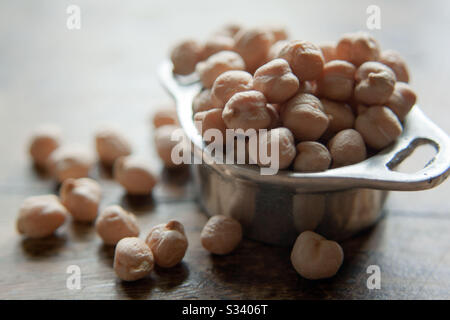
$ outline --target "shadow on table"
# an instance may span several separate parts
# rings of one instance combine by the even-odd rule
[[[21,241],[21,246],[22,250],[26,255],[28,257],[37,260],[57,256],[61,251],[60,249],[66,244],[67,240],[66,235],[53,235],[48,237],[40,239],[36,239],[26,238]]]
[[[210,255],[209,258],[214,276],[233,288],[233,290],[242,293],[241,298],[250,299],[330,299],[367,297],[366,281],[368,276],[366,272],[372,251],[379,245],[384,233],[383,219],[380,223],[341,243],[345,256],[344,262],[336,276],[328,279],[311,281],[299,276],[292,266],[290,260],[291,248],[271,246],[249,240],[244,240],[236,251],[227,256]],[[260,296],[264,292],[267,296]]]

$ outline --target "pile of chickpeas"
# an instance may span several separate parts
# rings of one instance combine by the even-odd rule
[[[404,59],[394,50],[381,50],[377,41],[366,32],[344,34],[337,42],[318,45],[308,41],[298,40],[288,40],[288,32],[282,27],[245,28],[235,24],[224,26],[202,44],[194,40],[184,40],[174,47],[171,53],[174,74],[187,75],[196,71],[204,88],[193,101],[194,120],[202,123],[202,135],[207,128],[215,128],[223,132],[227,129],[267,129],[272,138],[279,139],[279,169],[293,169],[297,172],[316,172],[358,163],[393,143],[402,132],[402,122],[416,101],[416,95],[409,85],[409,72]],[[262,164],[257,159],[253,163]]]

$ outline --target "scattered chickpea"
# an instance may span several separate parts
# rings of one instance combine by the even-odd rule
[[[203,47],[194,40],[185,40],[174,47],[171,52],[171,60],[173,64],[173,72],[177,74],[184,75],[190,74],[195,71],[196,64],[201,60],[202,55]]]
[[[270,114],[266,107],[267,103],[265,96],[261,92],[252,90],[252,91],[239,92],[232,96],[230,100],[226,104],[222,114],[223,119],[228,128],[246,130],[251,128],[256,129],[268,128],[272,121]]]
[[[330,153],[326,147],[322,144],[318,142],[309,141],[305,141],[300,143],[296,146],[297,154],[295,158],[293,166],[295,171],[300,172],[318,172],[326,170],[330,167],[331,161],[332,159]]]
[[[354,99],[359,102],[370,105],[385,104],[393,92],[396,80],[394,72],[388,67],[378,62],[370,61],[362,64],[357,70],[355,74],[356,85],[354,91]]]
[[[332,42],[325,42],[327,43],[322,43],[319,47],[321,50],[324,57],[325,64],[333,60],[337,60],[336,53],[336,44]]]
[[[217,35],[215,35],[206,41],[203,49],[202,58],[205,59],[209,58],[212,55],[221,51],[234,51],[235,41],[231,36]]]
[[[377,41],[371,36],[365,32],[358,32],[343,35],[339,41],[336,46],[336,58],[340,60],[344,60],[349,62],[357,67],[365,62],[370,61],[377,61],[379,57],[380,53],[379,45]]]
[[[257,153],[257,157],[256,161],[260,167],[272,167],[276,166],[280,169],[285,169],[289,167],[293,161],[296,156],[296,151],[294,137],[292,133],[288,128],[280,127],[261,133],[258,138],[258,146],[260,146],[261,140],[266,141],[266,153],[268,157],[271,161],[268,163],[263,163],[262,159],[259,158],[259,152]],[[271,151],[271,146],[273,142],[278,144],[278,153],[278,164],[271,163],[274,160]],[[255,158],[254,153],[250,151],[249,156],[252,161],[255,162]]]
[[[285,46],[290,42],[287,40],[282,40],[275,42],[271,47],[268,54],[268,59],[266,60],[270,61],[275,59],[278,58],[280,53],[284,46]]]
[[[146,243],[151,250],[155,259],[157,265],[164,268],[170,268],[180,263],[184,256],[188,247],[188,240],[185,234],[184,228],[182,224],[174,219],[165,224],[161,224],[152,228],[146,239]]]
[[[151,193],[157,182],[157,178],[153,174],[151,169],[147,162],[136,157],[130,156],[118,158],[114,164],[113,171],[114,179],[126,190],[128,194],[137,195],[146,195]],[[159,129],[164,128],[165,126]]]
[[[140,233],[136,218],[132,213],[128,212],[118,205],[113,205],[107,207],[101,212],[96,221],[95,226],[97,232],[105,244],[110,245],[115,245],[122,239],[128,237],[137,237]]]
[[[269,51],[271,47],[274,42],[274,38],[272,32],[267,31],[263,29],[242,29],[236,36],[236,42],[235,49],[240,55],[244,59],[247,70],[252,73],[260,66],[266,62],[268,57]]]
[[[299,81],[296,76],[292,72],[288,63],[283,59],[275,59],[265,64],[256,70],[254,77],[254,88],[264,94],[268,102],[273,103],[280,103],[285,101],[292,97],[296,93],[299,88]]]
[[[239,222],[233,218],[222,215],[217,215],[210,218],[204,227],[201,233],[201,242],[204,248],[213,254],[222,255],[230,253],[238,246],[242,239],[242,228]]]
[[[283,125],[292,131],[296,139],[303,141],[313,141],[319,139],[326,130],[329,124],[329,120],[326,114],[322,111],[323,107],[319,99],[313,95],[304,93],[299,93],[282,105],[281,112],[281,117]]]
[[[318,82],[318,86],[320,95],[329,99],[340,101],[347,101],[353,96],[354,77],[356,69],[351,63],[341,60],[334,60],[324,65],[322,76]]]
[[[115,251],[113,268],[116,274],[121,280],[128,281],[135,281],[143,278],[150,274],[154,267],[154,258],[150,249],[144,241],[136,237],[127,237],[120,240],[117,244]]]
[[[360,162],[366,159],[367,153],[365,144],[363,138],[359,132],[353,129],[346,129],[339,132],[329,141],[328,146],[333,162],[332,166],[335,168],[353,164]]]
[[[68,214],[67,209],[60,203],[58,198],[54,195],[43,195],[39,196],[33,196],[24,200],[21,205],[19,211],[19,216],[17,222],[17,228],[18,232],[30,238],[43,238],[51,235],[64,223]]]
[[[154,140],[156,148],[158,155],[164,164],[165,168],[173,168],[183,165],[181,164],[177,164],[173,162],[172,155],[172,150],[181,143],[177,139],[172,140],[172,134],[177,130],[181,130],[180,127],[172,125],[166,125],[156,129],[154,133]]]
[[[379,61],[392,69],[396,76],[397,81],[409,83],[409,73],[407,65],[405,61],[397,51],[393,50],[384,50],[381,54]]]
[[[53,152],[48,159],[47,164],[49,170],[56,179],[60,182],[70,178],[78,178],[87,177],[94,163],[94,160],[91,153],[84,148],[76,145],[61,146]]]
[[[245,70],[245,63],[241,56],[237,53],[232,51],[221,51],[212,55],[206,60],[198,63],[196,69],[205,88],[211,88],[215,81],[218,76],[227,71],[234,70]]]
[[[343,102],[337,102],[326,99],[320,99],[323,107],[323,111],[327,116],[329,120],[329,124],[327,130],[327,132],[334,134],[345,129],[353,128],[355,117],[351,108],[349,105]]]
[[[416,94],[407,83],[403,82],[396,82],[394,90],[392,94],[386,104],[386,106],[390,108],[396,115],[400,121],[403,121],[406,116],[411,109],[414,105],[416,101]]]
[[[253,79],[252,75],[245,71],[232,70],[222,73],[215,81],[212,88],[211,93],[215,100],[219,102],[219,107],[223,107],[235,93],[252,90],[253,88]]]
[[[296,40],[290,42],[284,46],[279,55],[279,58],[285,59],[289,64],[293,72],[300,81],[309,80],[315,80],[320,78],[325,63],[323,55],[319,47],[308,41],[300,41]]]
[[[177,113],[175,107],[171,105],[164,109],[160,109],[156,111],[154,115],[152,120],[154,128],[158,128],[164,125],[179,125]]]
[[[29,146],[29,152],[35,164],[40,167],[44,168],[51,153],[59,147],[60,143],[60,139],[61,131],[59,127],[52,125],[41,125],[33,132]]]
[[[375,149],[379,150],[391,144],[402,132],[402,125],[396,116],[389,108],[382,106],[370,106],[368,110],[358,116],[355,121],[355,128],[362,136],[367,145]]]
[[[314,280],[322,279],[331,277],[335,275],[342,264],[344,256],[343,250],[337,242],[328,240],[318,234],[311,231],[305,231],[299,235],[293,247],[291,254],[291,262],[296,271],[303,277],[307,279]]]
[[[131,154],[132,150],[131,145],[127,139],[121,131],[112,127],[106,127],[101,129],[97,132],[95,136],[96,150],[99,158],[102,163],[108,166],[112,166],[114,164],[115,160],[122,156],[126,156]]]
[[[217,101],[212,97],[212,93],[210,89],[204,89],[198,94],[194,97],[193,102],[192,108],[194,114],[198,112],[205,111],[215,108],[223,108],[223,107],[222,103]]]
[[[60,196],[61,202],[67,209],[72,216],[76,221],[89,222],[93,221],[96,218],[101,197],[101,187],[95,180],[87,178],[82,178],[78,179],[66,179],[63,183],[60,189]]]

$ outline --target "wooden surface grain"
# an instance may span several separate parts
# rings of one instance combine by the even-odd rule
[[[167,5],[165,1],[112,2],[108,1],[75,1],[81,8],[82,30],[70,31],[66,28],[66,8],[72,1],[3,1],[0,5],[0,201],[0,299],[244,299],[381,299],[450,298],[450,205],[447,198],[450,190],[448,182],[430,191],[407,193],[392,193],[385,208],[387,215],[376,227],[342,243],[346,259],[337,276],[331,279],[313,282],[303,279],[295,273],[289,262],[290,248],[273,247],[247,240],[230,256],[219,257],[210,255],[200,246],[199,235],[207,218],[196,204],[188,169],[164,171],[153,150],[149,119],[160,102],[167,101],[168,97],[158,83],[155,70],[173,42],[188,35],[204,39],[209,31],[232,20],[251,25],[262,23],[280,23],[286,25],[294,37],[320,42],[336,39],[341,33],[365,28],[366,9],[369,4],[380,5],[382,17],[382,29],[373,32],[384,47],[399,50],[409,63],[415,88],[424,111],[446,132],[450,131],[448,76],[450,72],[449,38],[444,35],[450,24],[448,2],[364,1],[315,2],[295,1],[229,1],[226,8],[213,1],[185,1]],[[135,153],[147,159],[163,177],[152,197],[136,198],[126,196],[104,168],[96,167],[92,174],[104,188],[102,207],[117,202],[137,214],[143,237],[153,225],[173,218],[185,223],[190,245],[182,264],[170,270],[156,269],[148,279],[134,283],[123,283],[116,278],[112,269],[113,249],[102,245],[92,226],[68,222],[53,237],[41,240],[24,239],[14,230],[18,206],[26,196],[58,192],[53,181],[33,168],[26,154],[26,143],[32,128],[43,122],[57,123],[63,127],[65,142],[93,146],[93,134],[101,123],[113,123],[124,129],[133,142]],[[380,265],[382,278],[381,290],[369,290],[366,285],[368,265]],[[82,271],[81,290],[69,290],[66,286],[68,265],[78,265]]]

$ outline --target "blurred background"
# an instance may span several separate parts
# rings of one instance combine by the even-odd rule
[[[202,40],[225,23],[235,22],[250,26],[269,24],[285,25],[293,38],[309,40],[315,42],[336,41],[342,33],[367,29],[366,22],[369,16],[366,12],[368,5],[377,5],[381,11],[381,29],[369,31],[379,40],[382,48],[391,48],[400,52],[409,64],[412,85],[418,93],[418,102],[427,114],[446,132],[450,131],[449,103],[450,41],[447,32],[450,28],[450,3],[446,1],[327,1],[272,0],[184,1],[147,1],[75,0],[67,1],[45,0],[37,1],[16,0],[0,2],[0,127],[2,131],[0,138],[3,154],[0,183],[12,186],[20,181],[21,171],[27,160],[25,156],[26,139],[31,129],[42,122],[59,123],[65,126],[64,135],[66,142],[91,143],[92,132],[102,123],[112,122],[128,131],[130,136],[143,137],[135,140],[136,151],[146,156],[158,166],[152,149],[148,147],[150,136],[149,118],[153,110],[169,97],[159,84],[156,74],[157,65],[168,56],[171,46],[179,40],[188,37]],[[415,193],[413,198],[399,204],[415,210],[416,202],[438,210],[442,209],[444,197],[450,190],[448,184],[432,191]],[[66,11],[70,5],[77,5],[81,12],[81,29],[69,30],[66,25],[69,15]],[[399,194],[400,199],[410,198],[408,194]]]
[[[366,22],[369,16],[366,12],[368,5],[377,5],[381,10],[381,29],[368,31],[380,42],[383,49],[395,49],[401,53],[409,65],[412,86],[418,94],[418,103],[429,117],[445,131],[450,133],[450,77],[450,1],[371,1],[231,0],[224,1],[202,0],[178,1],[156,0],[115,1],[109,0],[39,0],[1,0],[0,5],[0,208],[4,211],[0,218],[0,224],[5,226],[0,237],[0,250],[15,262],[24,260],[13,256],[13,249],[9,250],[11,237],[18,237],[12,225],[20,203],[26,195],[47,193],[50,183],[38,179],[27,156],[27,140],[32,129],[41,123],[53,123],[61,125],[65,142],[93,146],[93,133],[102,123],[112,123],[123,129],[132,140],[135,153],[147,158],[157,171],[161,165],[152,146],[151,117],[153,112],[170,98],[158,82],[156,71],[159,63],[168,57],[171,46],[187,37],[205,41],[208,35],[224,24],[234,22],[247,26],[271,24],[286,26],[292,38],[315,42],[336,41],[344,33],[367,29]],[[433,190],[410,193],[392,193],[387,206],[392,216],[407,216],[390,224],[384,237],[378,237],[377,244],[387,243],[389,237],[406,245],[390,256],[377,256],[388,265],[399,271],[422,261],[418,250],[425,255],[424,264],[413,268],[411,277],[420,276],[427,267],[436,266],[436,261],[450,266],[448,243],[432,233],[439,228],[448,231],[450,183],[446,182]],[[66,25],[69,15],[66,10],[72,4],[81,9],[81,29],[69,30]],[[410,259],[408,248],[416,231],[422,231],[421,243]],[[387,297],[399,297],[404,288],[393,278],[392,286],[399,290]],[[407,233],[399,240],[393,236],[403,224],[408,226]],[[436,218],[425,227],[419,230],[422,218]],[[439,251],[431,253],[426,245],[434,246],[435,241],[440,243]],[[16,268],[12,265],[0,268],[4,274]],[[416,284],[413,290],[420,291],[421,286]],[[447,268],[440,273],[449,276]],[[17,282],[11,281],[11,290]],[[290,280],[279,285],[285,287]]]

